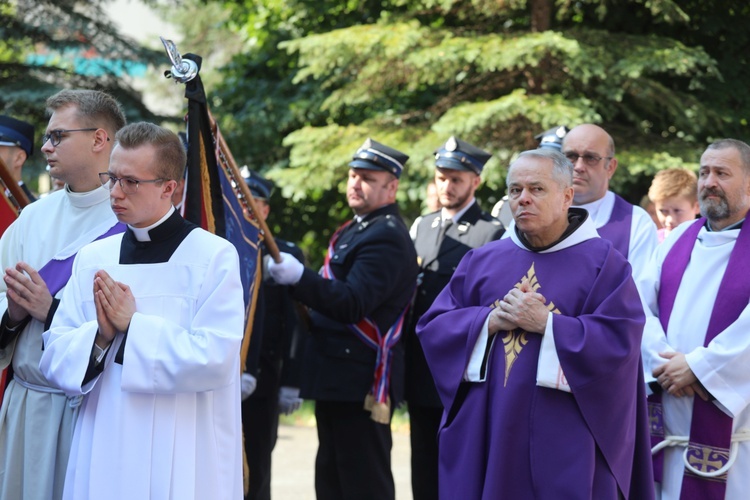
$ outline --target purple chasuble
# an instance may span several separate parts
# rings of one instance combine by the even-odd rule
[[[713,402],[694,397],[694,401],[687,457],[690,464],[699,471],[710,473],[723,467],[728,462],[733,420],[716,406]],[[750,280],[734,278],[750,275],[750,231],[743,225],[731,254],[718,291],[709,322],[704,342],[704,347],[736,320],[747,305],[750,298]],[[669,320],[681,281],[689,262],[698,234],[706,222],[706,218],[699,218],[683,233],[667,255],[662,266],[658,302],[660,323],[666,335]],[[681,499],[725,498],[727,474],[712,478],[704,478],[693,473],[686,467],[681,492]],[[653,445],[664,439],[661,393],[657,392],[649,398],[649,409]],[[662,478],[663,452],[654,457],[655,477],[658,481]]]
[[[77,252],[65,259],[52,259],[38,271],[48,288],[53,297],[65,286],[71,277],[73,263]],[[126,225],[118,222],[106,232],[93,241],[96,241],[125,231]]]
[[[615,248],[627,259],[629,254],[629,248],[632,220],[633,206],[618,195],[615,194],[615,200],[612,212],[608,222],[596,230],[601,237],[612,242]]]
[[[605,239],[593,238],[559,251],[542,254],[521,249],[510,239],[492,242],[469,252],[462,260],[452,279],[418,323],[417,332],[445,409],[439,435],[439,487],[441,499],[556,498],[653,499],[653,491],[644,382],[640,359],[640,344],[645,318],[628,262]],[[536,376],[542,335],[520,331],[495,333],[487,359],[485,382],[463,382],[463,375],[490,308],[525,277],[546,298],[548,308],[554,312],[553,323],[557,353],[572,393],[536,386]]]

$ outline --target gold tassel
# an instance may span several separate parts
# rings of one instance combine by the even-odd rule
[[[382,424],[389,424],[391,417],[391,406],[390,397],[388,397],[385,403],[376,403],[372,394],[368,394],[365,399],[364,404],[364,409],[371,412],[371,419],[376,422]]]

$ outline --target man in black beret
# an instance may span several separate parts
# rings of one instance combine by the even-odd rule
[[[406,311],[413,295],[418,271],[415,250],[396,203],[396,194],[401,173],[408,156],[369,138],[357,151],[349,165],[347,200],[356,217],[342,226],[333,234],[321,274],[308,268],[288,253],[282,253],[282,263],[269,262],[268,271],[277,283],[293,285],[293,296],[311,308],[311,334],[308,338],[304,357],[301,396],[316,401],[315,413],[319,440],[315,479],[317,499],[389,500],[396,496],[390,465],[392,438],[389,424],[393,410],[403,398],[403,375],[404,359],[401,333]]]
[[[481,209],[475,197],[475,192],[481,182],[481,171],[491,155],[477,147],[451,136],[446,143],[435,152],[435,178],[441,209],[423,217],[416,229],[414,240],[421,272],[421,276],[406,336],[406,397],[410,415],[412,462],[412,489],[415,500],[437,498],[437,434],[443,409],[418,339],[414,333],[417,322],[450,279],[463,256],[470,250],[500,237],[504,231],[502,223]]]
[[[23,181],[21,171],[23,166],[26,161],[33,153],[34,129],[32,125],[24,121],[20,120],[4,115],[0,115],[0,157],[8,170],[11,176],[18,184],[24,192],[30,201],[34,201],[36,198]]]

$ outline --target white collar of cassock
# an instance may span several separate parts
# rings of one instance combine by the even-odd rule
[[[88,208],[98,204],[105,200],[109,200],[110,194],[109,189],[103,186],[100,186],[92,191],[84,192],[74,192],[70,190],[67,184],[65,186],[65,193],[71,205],[77,208]]]
[[[540,253],[551,253],[563,250],[590,239],[600,237],[596,230],[595,225],[591,217],[587,217],[585,221],[572,233],[567,237],[550,248],[537,252]],[[519,240],[515,230],[508,230],[510,233],[510,237],[517,246],[527,251],[531,251]]]
[[[581,205],[574,205],[575,208],[582,208],[589,212],[589,218],[593,220],[596,228],[601,227],[609,221],[614,207],[615,197],[614,193],[611,191],[607,191],[603,197],[599,199],[589,203]]]
[[[136,228],[132,226],[128,225],[128,227],[132,230],[137,241],[151,241],[149,233],[150,230],[158,226],[170,217],[175,210],[174,206],[170,206],[170,208],[166,214],[160,219],[155,223],[147,227],[143,228]]]

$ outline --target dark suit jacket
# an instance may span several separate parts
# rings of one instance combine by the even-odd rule
[[[381,332],[385,333],[396,321],[413,296],[418,270],[415,250],[396,204],[391,204],[369,213],[360,223],[352,223],[341,235],[336,243],[330,265],[336,280],[326,279],[310,269],[305,269],[300,281],[294,288],[293,296],[311,308],[311,334],[308,338],[304,357],[301,393],[302,398],[331,401],[363,402],[372,387],[377,353],[365,344],[346,326],[367,317],[377,324]],[[394,406],[403,399],[403,342],[399,341],[392,350],[391,385],[391,399]]]
[[[486,212],[482,211],[478,203],[474,202],[458,221],[448,228],[440,247],[436,247],[441,224],[441,211],[424,216],[418,225],[414,242],[422,274],[405,338],[406,350],[406,399],[411,404],[433,407],[442,407],[415,331],[416,324],[451,278],[460,261],[468,251],[500,238],[504,232],[502,224]]]

